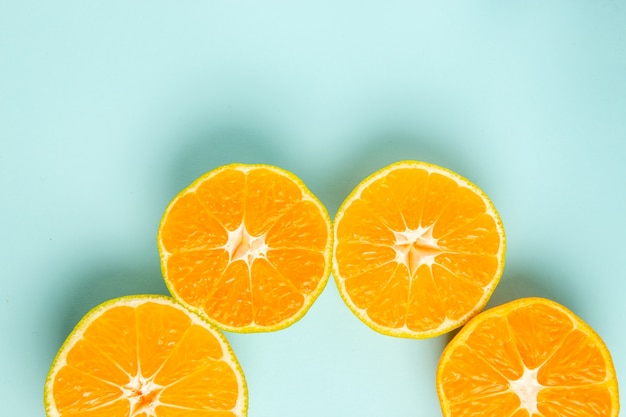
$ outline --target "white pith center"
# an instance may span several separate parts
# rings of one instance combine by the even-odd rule
[[[157,384],[153,381],[153,377],[146,378],[141,375],[141,371],[136,375],[131,377],[130,381],[124,386],[122,388],[123,395],[130,403],[130,417],[141,415],[143,413],[150,417],[156,417],[155,409],[159,402],[158,398],[163,388],[163,386]]]
[[[249,234],[243,223],[233,231],[228,231],[228,241],[225,247],[229,254],[230,262],[242,260],[250,267],[256,258],[266,258],[266,253],[269,247],[265,242],[265,235],[257,236],[253,236]]]
[[[396,240],[393,247],[396,252],[396,262],[405,265],[412,277],[420,266],[425,265],[432,266],[437,255],[444,251],[438,246],[437,241],[432,235],[432,227],[423,228],[421,226],[416,229],[407,229],[401,232],[393,231]]]
[[[524,373],[518,380],[509,381],[511,389],[519,398],[521,402],[520,408],[525,408],[531,416],[534,413],[538,413],[537,404],[537,396],[543,387],[537,380],[537,374],[540,368],[531,369],[525,368]]]

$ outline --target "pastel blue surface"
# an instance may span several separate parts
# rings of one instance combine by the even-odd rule
[[[167,293],[161,277],[155,238],[160,217],[171,198],[200,174],[232,161],[272,163],[297,173],[333,214],[343,199],[364,176],[398,159],[418,159],[445,166],[472,180],[490,196],[503,218],[508,240],[506,269],[489,306],[524,296],[545,296],[566,305],[598,331],[611,351],[622,386],[626,386],[626,271],[626,1],[460,2],[453,7],[430,1],[345,2],[211,1],[54,1],[0,1],[0,275],[0,416],[43,416],[42,385],[58,347],[86,311],[109,298],[136,293]],[[448,335],[423,341],[385,337],[364,326],[344,306],[332,281],[302,321],[285,330],[266,334],[228,335],[249,383],[250,417],[385,416],[440,416],[435,387],[435,369]]]

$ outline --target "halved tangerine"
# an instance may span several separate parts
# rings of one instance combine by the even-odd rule
[[[465,325],[443,351],[438,367],[437,388],[444,417],[496,416],[509,417],[615,417],[619,415],[619,393],[615,371],[609,350],[596,332],[572,312],[556,302],[542,298],[522,298],[482,312]]]
[[[330,218],[324,206],[295,175],[278,167],[267,165],[230,164],[213,170],[200,177],[176,196],[165,210],[158,232],[158,243],[164,280],[173,296],[189,308],[204,316],[218,327],[235,332],[270,331],[287,327],[303,316],[324,288],[330,274],[330,255],[332,247],[332,231]]]
[[[361,182],[342,204],[335,218],[334,233],[333,272],[340,294],[353,313],[374,330],[392,336],[422,338],[439,335],[460,326],[484,307],[502,275],[505,255],[505,235],[502,222],[494,206],[486,194],[468,180],[445,168],[419,161],[401,161],[379,170]]]
[[[168,297],[143,295],[122,297],[104,303],[90,311],[78,324],[57,353],[45,383],[44,392],[45,408],[48,417],[109,417],[113,416],[148,417],[202,416],[241,417],[247,414],[247,388],[243,372],[226,338],[214,327]]]

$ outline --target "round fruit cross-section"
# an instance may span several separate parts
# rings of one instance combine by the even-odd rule
[[[331,222],[326,210],[320,202],[294,174],[270,165],[231,164],[217,168],[202,176],[179,193],[168,206],[161,221],[158,234],[158,242],[164,279],[170,291],[175,298],[222,329],[235,332],[271,331],[284,328],[301,318],[311,306],[326,284],[330,273],[330,255],[332,248],[332,231]]]
[[[466,324],[447,346],[440,359],[437,375],[437,389],[444,417],[494,416],[511,417],[617,417],[619,413],[619,394],[614,366],[608,349],[597,333],[572,312],[556,302],[541,298],[522,298],[482,312]]]
[[[505,234],[501,220],[491,201],[478,187],[459,175],[445,168],[418,161],[401,161],[380,170],[362,181],[342,204],[335,218],[335,242],[333,254],[333,274],[343,299],[356,316],[373,329],[385,334],[400,337],[423,338],[442,334],[460,326],[484,307],[502,275],[505,255]]]
[[[45,409],[48,417],[87,416],[167,417],[185,415],[214,415],[240,417],[247,415],[247,388],[242,370],[225,337],[206,321],[165,296],[128,296],[105,302],[88,313],[77,325],[60,349],[50,369],[44,388]]]

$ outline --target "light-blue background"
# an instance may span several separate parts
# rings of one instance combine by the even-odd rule
[[[60,344],[85,312],[106,299],[133,293],[164,293],[155,239],[158,223],[165,206],[179,190],[205,171],[231,161],[272,163],[292,171],[303,179],[333,213],[358,180],[392,161],[411,158],[443,165],[469,178],[489,194],[503,218],[508,238],[507,267],[490,305],[529,295],[546,296],[566,305],[596,329],[611,350],[622,386],[626,386],[626,285],[626,3],[622,1],[462,1],[446,7],[435,1],[320,1],[316,2],[242,1],[14,1],[0,0],[0,414],[4,416],[43,416],[42,389],[47,370]],[[440,416],[434,381],[437,361],[448,336],[423,341],[388,338],[371,331],[350,314],[332,281],[303,320],[285,330],[268,334],[228,336],[248,378],[251,417],[386,416]]]

